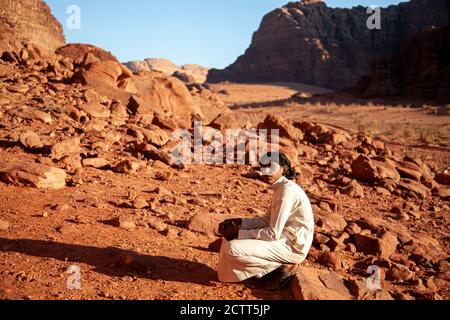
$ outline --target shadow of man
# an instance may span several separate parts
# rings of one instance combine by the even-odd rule
[[[46,258],[53,258],[62,262],[82,263],[90,265],[94,267],[96,272],[115,277],[133,276],[155,280],[162,280],[178,282],[194,283],[206,286],[215,286],[211,283],[218,280],[216,271],[209,267],[201,263],[168,257],[144,255],[134,252],[117,248],[101,248],[81,245],[69,244],[38,240],[22,239],[9,240],[11,239],[0,238],[0,252],[13,252],[25,254],[31,256]]]

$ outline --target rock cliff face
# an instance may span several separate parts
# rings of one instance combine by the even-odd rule
[[[65,44],[65,39],[62,26],[52,15],[49,7],[42,0],[0,0],[0,37],[1,47],[6,51],[7,42],[12,43],[16,41],[24,41],[36,44],[45,49],[52,51]]]
[[[381,9],[381,30],[370,30],[367,26],[367,21],[370,16],[367,12],[367,8],[361,6],[350,9],[329,8],[324,2],[312,1],[292,2],[281,8],[274,10],[265,16],[258,31],[254,35],[250,46],[243,56],[239,57],[236,62],[224,70],[209,70],[208,82],[232,81],[239,82],[265,82],[288,81],[300,82],[337,89],[351,87],[361,76],[369,74],[371,61],[375,58],[383,56],[397,49],[401,43],[409,39],[416,34],[433,26],[442,27],[450,22],[450,0],[415,0]]]
[[[414,37],[409,41],[402,45],[401,48],[394,53],[382,58],[375,60],[373,64],[373,75],[361,79],[355,90],[367,97],[398,97],[411,98],[416,100],[450,102],[450,24],[445,27],[426,31]]]

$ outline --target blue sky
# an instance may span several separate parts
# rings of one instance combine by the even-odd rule
[[[234,62],[249,46],[253,32],[257,30],[263,16],[270,11],[289,2],[288,0],[131,0],[124,1],[109,0],[45,0],[58,20],[64,25],[67,43],[79,42],[92,44],[110,51],[123,62],[151,57],[166,58],[178,64],[195,63],[210,67],[223,68]],[[327,0],[327,5],[331,7],[344,7],[377,5],[383,7],[401,2],[394,0]],[[66,11],[70,5],[77,5],[81,10],[81,29],[68,30],[67,22],[69,15]]]

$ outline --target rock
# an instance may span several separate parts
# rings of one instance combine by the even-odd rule
[[[109,118],[111,113],[109,109],[107,109],[104,105],[97,103],[93,103],[89,104],[84,104],[78,107],[93,118]]]
[[[161,147],[165,145],[170,139],[168,133],[160,128],[154,125],[150,125],[145,128],[146,129],[131,125],[128,130],[128,133],[138,137],[144,142],[152,144],[157,147]]]
[[[64,91],[66,89],[66,85],[63,83],[50,83],[49,82],[48,87],[51,89],[58,92]]]
[[[140,166],[138,163],[130,160],[125,160],[119,163],[114,167],[114,171],[119,173],[126,174],[131,174],[135,173],[139,170]]]
[[[389,259],[392,254],[395,253],[397,247],[398,241],[396,236],[390,232],[386,232],[381,238],[379,238],[369,235],[355,234],[354,236],[355,244],[358,250],[366,254],[370,254],[375,255],[383,259]]]
[[[367,182],[375,182],[384,179],[388,178],[397,181],[400,179],[400,175],[395,169],[395,167],[388,162],[384,162],[368,158],[368,157],[364,155],[360,155],[351,165],[353,175],[356,179]]]
[[[357,181],[353,180],[350,184],[340,189],[342,193],[354,198],[364,198],[364,191],[362,187]]]
[[[395,51],[389,54],[374,60],[372,64],[372,76],[362,78],[356,91],[357,91],[367,98],[380,97],[408,97],[415,100],[440,101],[445,103],[450,101],[447,93],[450,89],[450,85],[442,79],[449,79],[448,69],[450,65],[443,52],[448,48],[448,39],[450,32],[450,26],[443,26],[449,22],[447,18],[444,24],[436,24],[434,28],[420,29],[415,29],[417,34],[412,37],[404,38],[408,41],[397,47]]]
[[[65,44],[65,39],[62,26],[51,13],[50,9],[44,1],[38,0],[26,0],[18,2],[13,0],[2,0],[0,4],[0,12],[2,12],[2,19],[0,22],[0,37],[2,40],[21,41],[31,42],[38,45],[44,51],[52,52]],[[22,55],[22,59],[27,57]]]
[[[130,113],[136,115],[134,114],[143,115],[154,114],[156,110],[150,103],[136,96],[131,96],[127,105],[127,109]]]
[[[315,232],[314,235],[313,243],[317,245],[324,244],[326,244],[329,240],[330,242],[330,238],[323,234],[318,232]]]
[[[99,169],[106,168],[110,166],[110,164],[108,160],[101,158],[85,158],[87,159],[83,159],[82,162],[83,167],[91,167]]]
[[[209,213],[199,213],[191,218],[187,226],[189,230],[197,232],[206,234],[219,235],[218,231],[218,227],[220,223],[228,219],[235,218],[227,215],[220,215]]]
[[[434,1],[411,1],[405,4],[381,8],[382,23],[393,28],[381,28],[374,37],[373,31],[367,27],[368,16],[366,8],[356,7],[351,9],[329,8],[324,1],[296,1],[274,10],[265,16],[253,37],[251,45],[237,61],[223,70],[210,69],[207,82],[213,83],[226,81],[235,82],[292,82],[305,83],[333,89],[343,89],[353,86],[359,78],[369,74],[372,60],[377,57],[387,54],[414,35],[433,26],[439,27],[446,26],[449,22],[449,9],[445,1],[433,6]],[[407,46],[398,59],[388,62],[380,61],[375,75],[382,73],[386,81],[382,87],[389,88],[393,79],[397,88],[405,84],[400,80],[407,77],[409,84],[415,84],[416,79],[426,79],[424,74],[434,66],[445,64],[445,55],[438,54],[445,51],[445,35],[440,36],[441,41],[436,41],[432,33],[427,41],[422,41],[420,46]],[[432,71],[433,79],[445,79],[446,74],[445,69]],[[414,89],[426,88],[424,80],[421,85],[413,86],[406,92],[414,94]],[[422,56],[433,56],[423,67],[419,66]],[[398,65],[402,66],[401,70],[414,70],[411,75],[394,68]],[[357,29],[357,33],[348,32],[349,23]],[[437,48],[429,54],[425,48]],[[444,94],[446,86],[442,85],[441,92]],[[383,67],[388,63],[390,67],[385,71]],[[416,52],[413,56],[407,53]]]
[[[11,227],[10,226],[9,222],[5,220],[0,218],[0,231],[9,231],[7,230]]]
[[[136,225],[134,221],[131,217],[124,216],[120,216],[116,218],[110,221],[109,220],[109,224],[113,225],[113,226],[128,230],[137,228],[136,227]]]
[[[49,124],[53,122],[53,119],[50,114],[47,113],[39,110],[27,110],[20,114],[21,118],[27,119],[33,121],[38,121],[47,124]]]
[[[42,148],[44,145],[41,140],[39,136],[36,133],[28,131],[29,132],[22,133],[19,137],[19,139],[23,147],[27,149],[34,150]]]
[[[435,177],[437,178],[435,180],[439,183],[445,185],[450,186],[450,174],[448,173],[440,173]]]
[[[133,201],[132,203],[132,207],[136,209],[143,209],[150,206],[149,205],[148,202],[143,198],[138,197],[138,198]]]
[[[270,134],[270,130],[279,129],[279,138],[286,138],[290,140],[296,144],[303,139],[303,133],[286,120],[280,116],[276,115],[268,115],[265,119],[263,123],[259,124],[257,127],[258,130],[266,129],[269,136]]]
[[[173,172],[157,172],[155,175],[155,179],[161,181],[169,181],[171,180],[173,176]]]
[[[396,168],[402,178],[412,179],[413,180],[420,181],[420,180],[422,176],[422,172],[421,168],[417,165],[411,162],[401,162]]]
[[[350,234],[358,234],[362,231],[358,224],[357,224],[353,222],[349,223],[345,229],[346,232]]]
[[[60,160],[67,156],[78,155],[84,150],[80,147],[80,143],[81,143],[79,138],[73,138],[54,144],[51,150],[50,158],[54,160]]]
[[[301,267],[291,284],[291,289],[296,299],[301,300],[351,300],[352,296],[347,288],[344,284],[344,281],[338,273],[325,271],[307,267]]]
[[[393,281],[408,281],[414,278],[415,274],[414,272],[410,271],[407,267],[400,265],[394,265],[394,266],[388,269],[386,276],[388,280]]]
[[[20,186],[30,186],[42,189],[63,189],[66,185],[66,174],[63,170],[45,165],[35,163],[23,162],[17,162],[13,163],[3,162],[0,163],[0,181]]]
[[[187,80],[186,75],[190,81],[187,82],[203,83],[205,82],[209,69],[205,67],[199,65],[193,64],[189,64],[181,66],[178,66],[166,59],[146,59],[143,61],[131,61],[124,64],[131,70],[135,72],[146,71],[159,71],[163,73],[168,76],[172,75],[175,77],[181,73],[183,80]]]
[[[176,78],[183,82],[188,84],[196,82],[194,77],[191,75],[185,72],[175,71],[171,76]]]
[[[334,252],[320,252],[318,258],[318,263],[326,267],[328,267],[336,271],[338,271],[342,269],[342,263],[341,256],[338,254]]]
[[[9,92],[20,93],[24,94],[28,92],[29,91],[29,87],[26,85],[12,85],[7,88]]]
[[[353,296],[358,300],[395,300],[392,296],[388,291],[383,289],[375,290],[370,290],[367,285],[367,282],[356,279],[350,279],[346,284],[350,291]]]
[[[343,217],[338,214],[329,213],[331,214],[321,215],[316,214],[317,219],[316,223],[318,227],[320,227],[323,232],[327,233],[333,231],[342,231],[347,225],[347,223]]]
[[[415,195],[421,199],[426,199],[431,197],[431,190],[422,184],[410,179],[402,179],[399,183],[398,187],[401,189],[411,193]]]

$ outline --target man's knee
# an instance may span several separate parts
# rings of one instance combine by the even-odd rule
[[[225,241],[228,243],[227,244],[225,248],[227,254],[232,257],[239,257],[245,255],[242,245],[242,241],[240,240],[234,240],[230,241]]]

